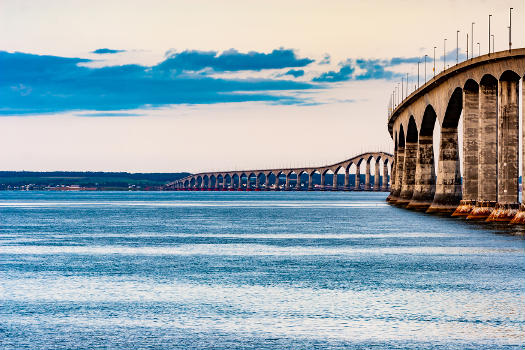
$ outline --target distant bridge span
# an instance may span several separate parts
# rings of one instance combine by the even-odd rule
[[[394,141],[395,156],[391,193],[387,200],[398,205],[429,212],[452,213],[456,216],[465,216],[471,219],[486,219],[490,221],[525,221],[525,207],[519,202],[519,107],[523,108],[525,95],[520,96],[520,85],[525,74],[525,49],[521,48],[487,54],[457,64],[439,74],[412,93],[393,109],[388,116],[388,129]],[[440,146],[437,172],[434,167],[433,135],[436,122],[440,124]],[[460,174],[458,128],[461,116],[463,120],[463,174]]]
[[[393,155],[385,152],[367,152],[334,164],[316,167],[286,168],[206,172],[191,175],[166,185],[166,189],[181,190],[301,190],[360,190],[389,191],[390,168],[393,161]],[[361,184],[360,169],[362,162],[366,162],[365,181]],[[355,164],[355,174],[353,184],[350,184],[350,167]],[[340,185],[338,173],[344,169],[344,183]],[[330,171],[333,175],[331,184],[326,184],[326,178]],[[319,184],[314,184],[314,174],[321,178]],[[371,175],[371,165],[375,167],[374,176]],[[373,176],[373,183],[370,182]]]

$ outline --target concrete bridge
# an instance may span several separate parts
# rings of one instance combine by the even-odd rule
[[[317,167],[249,170],[235,171],[205,172],[191,175],[167,185],[167,189],[182,190],[280,190],[342,190],[356,190],[389,191],[390,167],[393,160],[393,155],[385,152],[367,152],[335,164]],[[365,182],[361,183],[360,169],[364,161],[366,165]],[[353,185],[350,184],[350,169],[355,168]],[[337,174],[344,171],[344,182]],[[326,179],[331,175],[332,179],[331,183],[327,183]],[[374,176],[370,175],[372,165],[374,169]],[[318,184],[315,184],[315,178],[319,178]]]
[[[388,128],[395,146],[392,186],[388,201],[409,208],[491,221],[502,221],[525,222],[525,206],[519,202],[519,108],[525,101],[525,95],[520,96],[519,87],[525,74],[525,48],[493,53],[467,60],[443,71],[411,94],[392,110],[388,117]],[[436,121],[441,126],[437,176],[434,164],[433,135]],[[462,158],[463,174],[460,173],[458,130],[462,118],[463,153]],[[521,139],[525,139],[524,131]]]

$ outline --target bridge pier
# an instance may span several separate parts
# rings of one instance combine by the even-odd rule
[[[338,189],[338,176],[337,172],[334,171],[333,178],[332,191],[337,191]]]
[[[287,175],[286,173],[285,187],[285,191],[289,191],[290,189],[290,173],[288,173]]]
[[[307,189],[308,191],[312,191],[314,190],[313,183],[313,173],[309,173],[308,176],[308,185]]]
[[[479,139],[479,85],[471,79],[464,85],[463,94],[463,164],[462,199],[458,207],[452,216],[463,216],[467,217],[475,207],[478,196],[479,148]]]
[[[372,160],[368,159],[366,160],[365,177],[365,182],[364,189],[365,191],[369,191],[371,186],[370,185],[371,170],[370,161]]]
[[[519,210],[511,222],[513,224],[525,224],[525,196],[522,191],[522,199]],[[523,89],[525,86],[524,82],[525,80],[525,76],[522,79],[522,105],[521,103],[522,111],[522,125],[525,118],[525,92]],[[522,128],[522,155],[522,159],[525,159],[525,146],[523,146],[523,142],[525,141],[525,128]],[[525,162],[522,162],[522,189],[524,181],[523,182],[525,171]]]
[[[499,94],[498,135],[498,187],[497,204],[495,209],[488,218],[487,221],[511,221],[517,214],[519,207],[519,186],[518,182],[519,174],[519,165],[518,161],[519,151],[519,105],[518,101],[519,91],[519,76],[513,73],[512,75],[504,73],[499,82]]]
[[[360,191],[360,162],[361,164],[360,160],[356,165],[355,182],[355,186],[354,190],[356,191]]]
[[[345,168],[345,172],[344,185],[344,189],[345,191],[349,191],[350,190],[349,181],[349,166]]]
[[[385,158],[383,161],[383,171],[382,184],[381,190],[385,192],[388,190],[388,163]]]
[[[375,164],[374,184],[373,190],[376,191],[380,191],[380,169],[379,158],[377,158]]]
[[[412,198],[407,206],[407,208],[426,211],[431,205],[433,201],[435,193],[435,167],[434,162],[433,139],[432,135],[420,135],[419,138],[416,164],[414,189]]]
[[[426,212],[431,213],[452,214],[457,207],[461,199],[461,181],[459,155],[457,127],[442,127],[441,134],[439,162],[439,167],[436,185],[436,190],[433,202]]]
[[[321,177],[320,190],[323,191],[325,190],[325,173],[321,172]]]
[[[415,176],[418,144],[415,142],[409,142],[407,136],[407,141],[405,145],[404,152],[404,163],[403,172],[402,185],[400,193],[399,198],[396,202],[396,205],[408,205],[413,196],[415,180]]]
[[[479,147],[478,152],[478,197],[475,206],[467,218],[470,219],[486,219],[494,209],[497,202],[497,118],[498,81],[493,77],[486,76],[482,78],[480,85],[479,108],[478,143]]]
[[[402,186],[402,182],[404,162],[405,149],[404,144],[404,139],[403,141],[403,145],[399,145],[397,150],[397,154],[395,162],[396,167],[395,174],[395,187],[393,185],[390,200],[394,205],[399,199],[400,195]]]

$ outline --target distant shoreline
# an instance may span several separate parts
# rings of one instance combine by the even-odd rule
[[[87,172],[65,171],[35,172],[37,171],[0,171],[0,191],[27,191],[31,190],[48,191],[156,191],[163,191],[166,184],[190,175],[190,173],[139,173],[117,172]]]

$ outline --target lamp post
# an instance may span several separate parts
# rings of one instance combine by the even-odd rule
[[[474,27],[475,22],[472,22],[471,31],[471,41],[472,55],[472,59],[474,56],[474,37],[473,33]]]
[[[478,47],[478,58],[480,55],[480,43],[479,42],[477,43]]]
[[[492,41],[492,53],[496,52],[495,51],[495,45],[494,34],[491,35]]]
[[[459,32],[461,31],[457,30],[457,38],[456,43],[457,41],[456,57],[456,64],[460,63],[459,62]]]
[[[435,76],[435,56],[436,48],[434,45],[433,49],[434,47],[434,59],[433,72],[434,78]]]
[[[491,36],[491,19],[492,15],[489,14],[488,21],[488,53],[490,56],[491,50],[491,42],[490,44]]]
[[[426,63],[428,55],[426,53],[424,56],[424,72],[425,78],[424,77],[425,84],[427,80],[426,67]]]
[[[511,34],[511,26],[512,20],[511,22],[512,16],[512,12],[513,8],[510,8],[509,15],[509,52],[510,52],[512,47]]]
[[[418,77],[417,84],[418,90],[420,86],[419,75],[419,67],[421,62],[419,60],[418,62],[418,69],[417,67]]]
[[[443,71],[447,70],[446,69],[446,43],[447,39],[445,37],[444,41],[444,45],[443,50],[444,48],[444,54],[443,58],[444,62],[443,61],[444,67]]]
[[[466,57],[467,55],[466,59],[468,60],[469,56],[469,36],[467,32],[466,35],[466,40],[467,38],[466,47],[466,55],[467,53]]]
[[[405,97],[408,97],[409,87],[408,72],[406,75],[406,93]]]

